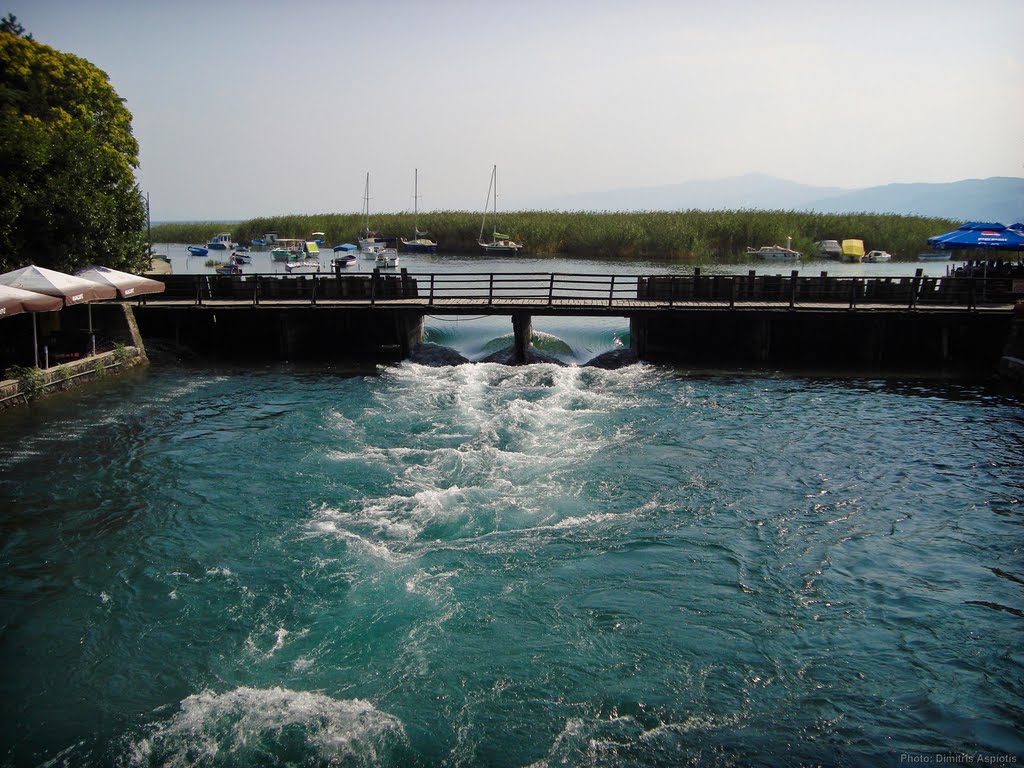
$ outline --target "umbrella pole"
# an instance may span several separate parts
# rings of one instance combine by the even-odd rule
[[[37,336],[37,330],[36,317],[35,313],[32,313],[33,333],[34,361],[35,368],[39,369],[39,356]]]
[[[86,306],[88,306],[88,313],[89,333],[92,353],[92,357],[96,355],[95,337],[93,331],[91,308],[91,302]]]

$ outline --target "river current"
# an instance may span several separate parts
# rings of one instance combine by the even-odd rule
[[[1024,760],[1024,441],[1024,408],[1017,398],[980,384],[693,373],[645,364],[609,371],[579,366],[471,364],[442,369],[404,363],[361,372],[282,365],[244,369],[166,365],[56,397],[3,417],[0,451],[0,701],[0,766],[393,766],[904,765],[969,757],[1010,764]],[[548,327],[548,346],[572,362],[623,344],[623,328]],[[484,353],[504,331],[428,319],[428,335],[471,356]]]

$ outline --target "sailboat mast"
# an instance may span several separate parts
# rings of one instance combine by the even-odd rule
[[[366,177],[364,196],[364,207],[365,221],[364,225],[366,233],[369,234],[369,202],[370,198],[369,193],[369,172],[367,172]]]
[[[484,209],[483,210],[483,214],[480,232],[478,238],[478,242],[483,243],[483,234],[486,223],[486,213],[491,201],[491,193],[495,185],[496,175],[496,164],[493,168]]]

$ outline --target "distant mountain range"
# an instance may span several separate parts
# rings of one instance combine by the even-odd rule
[[[863,212],[905,214],[961,220],[993,221],[1008,224],[1024,220],[1024,178],[998,177],[943,183],[915,183],[893,184],[854,190],[806,185],[762,174],[751,174],[724,179],[686,182],[681,184],[574,194],[537,201],[535,207],[542,210],[628,211],[633,210],[740,209],[791,210],[840,213]]]

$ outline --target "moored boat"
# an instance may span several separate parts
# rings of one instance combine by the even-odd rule
[[[404,249],[409,252],[428,253],[434,253],[437,249],[437,243],[426,237],[428,231],[419,231],[418,226],[418,169],[415,169],[414,182],[414,239],[410,240],[404,238],[400,239]]]
[[[209,253],[208,249],[201,246],[188,246],[187,249],[190,255],[199,256],[205,256]]]
[[[384,248],[375,253],[375,265],[382,268],[396,268],[399,264],[399,257],[396,249]]]
[[[865,253],[862,239],[847,239],[842,241],[841,247],[842,257],[843,261],[858,263],[862,261]]]
[[[497,204],[496,164],[493,168],[488,193],[488,199],[485,208],[480,233],[478,237],[478,243],[487,253],[517,253],[523,248],[523,244],[518,237],[514,238],[507,234],[501,233],[493,229],[489,243],[483,239],[486,222],[488,205],[491,201],[493,191],[493,213],[496,227],[497,211]]]
[[[359,248],[361,251],[373,253],[378,249],[382,249],[386,247],[386,240],[378,234],[376,230],[371,230],[369,225],[370,211],[370,179],[369,172],[367,172],[365,182],[363,212],[364,218],[364,231],[362,236],[358,240]]]
[[[216,235],[207,243],[206,247],[211,250],[227,250],[232,248],[232,238],[230,233],[221,233]]]
[[[888,252],[881,250],[872,250],[863,256],[863,262],[868,263],[882,263],[892,261],[892,256]]]
[[[840,243],[836,240],[822,240],[814,243],[818,255],[823,258],[834,259],[840,259],[842,254]]]
[[[757,249],[750,247],[747,248],[747,254],[761,259],[772,260],[800,260],[801,253],[786,247],[775,245],[770,246],[763,246]]]
[[[276,242],[276,247],[271,250],[271,254],[272,260],[284,262],[301,260],[308,255],[307,246],[307,241],[295,238],[279,238]]]
[[[355,253],[351,251],[337,251],[335,256],[331,261],[331,265],[332,271],[336,271],[338,267],[346,268],[356,263],[357,261],[357,257]]]

